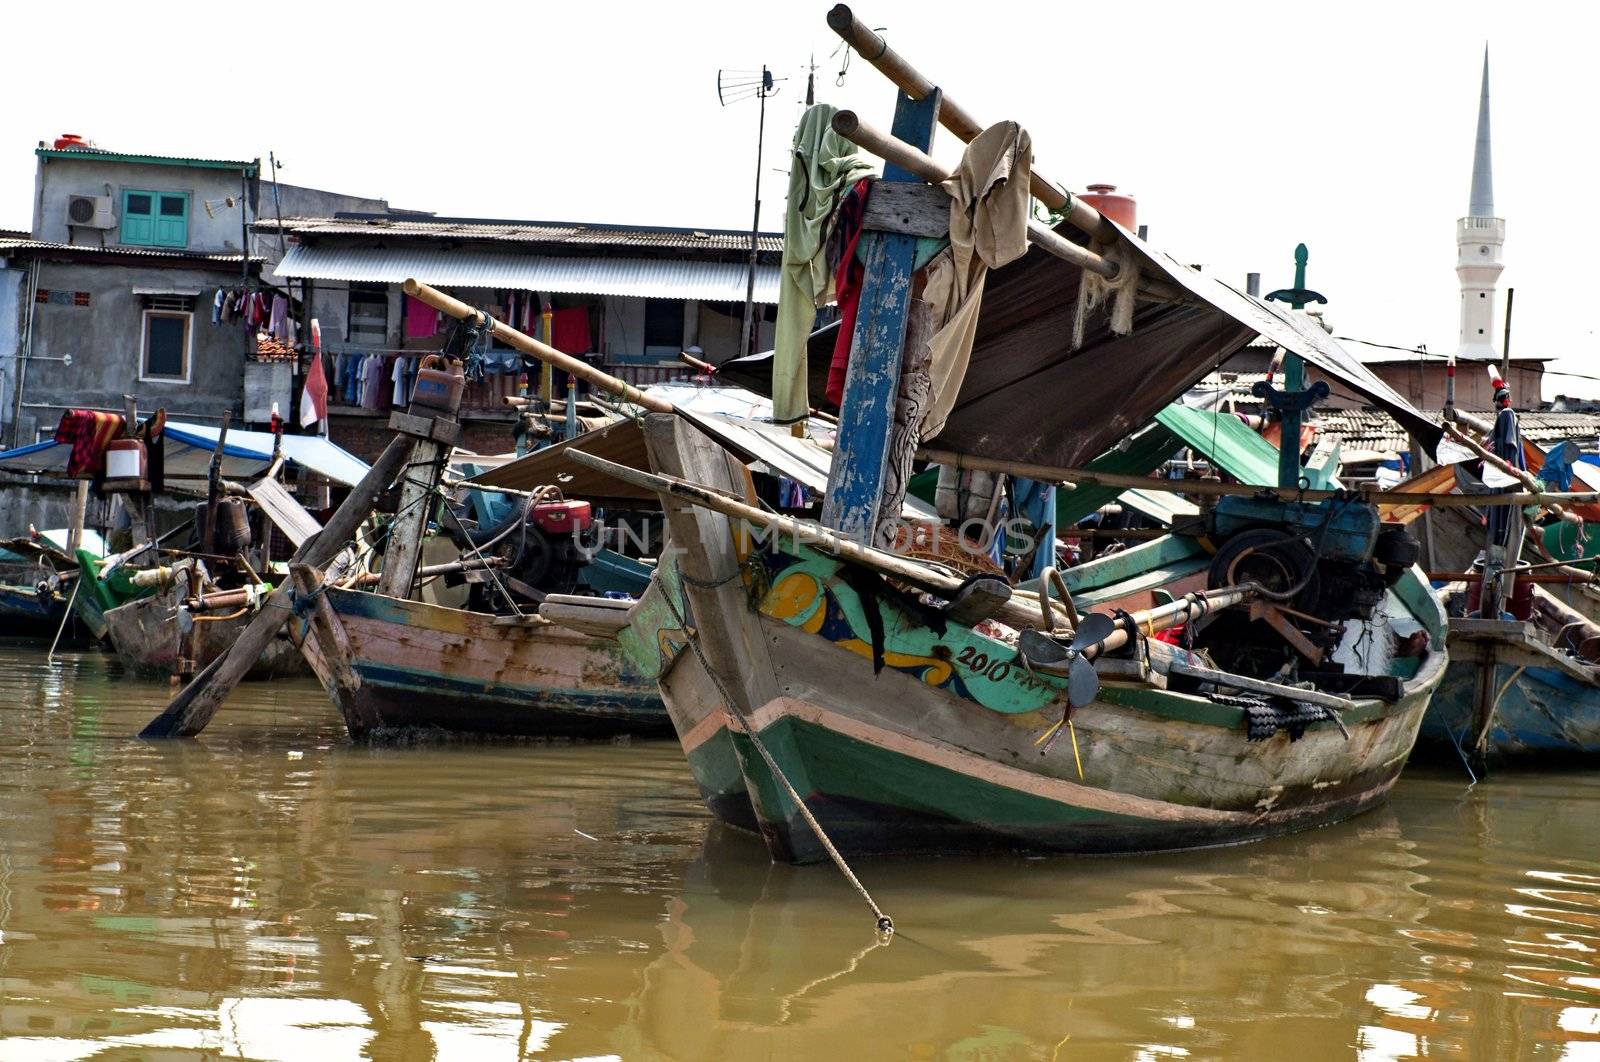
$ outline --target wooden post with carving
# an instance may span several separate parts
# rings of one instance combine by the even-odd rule
[[[863,235],[865,269],[838,427],[838,442],[822,513],[822,523],[864,543],[873,542],[884,510],[885,486],[911,304],[916,237],[908,234],[870,231]],[[936,89],[919,101],[899,93],[892,130],[896,137],[927,151],[937,122],[941,95]],[[882,183],[915,182],[921,179],[891,162],[886,164]]]

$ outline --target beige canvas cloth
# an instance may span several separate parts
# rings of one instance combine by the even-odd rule
[[[933,399],[919,434],[924,441],[938,435],[955,403],[972,351],[987,270],[1011,263],[1027,252],[1027,227],[1031,205],[1031,136],[1015,122],[1005,122],[990,126],[970,143],[957,170],[941,185],[950,195],[950,246],[928,265],[923,296],[933,307],[936,331],[930,342],[932,354],[930,369]]]
[[[802,114],[793,143],[785,220],[779,303],[775,332],[772,390],[775,422],[786,423],[805,419],[809,408],[807,342],[815,317],[815,308],[833,300],[833,274],[828,268],[825,251],[829,223],[837,203],[857,180],[874,172],[872,164],[856,152],[856,146],[833,131],[831,123],[837,108],[819,103]]]

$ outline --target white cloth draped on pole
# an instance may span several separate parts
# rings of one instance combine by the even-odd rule
[[[838,201],[856,181],[874,172],[872,164],[856,152],[856,146],[835,132],[831,123],[837,108],[827,104],[815,104],[802,115],[794,136],[784,228],[784,239],[773,365],[773,417],[778,424],[804,420],[808,411],[807,341],[815,318],[815,308],[833,300],[833,277],[825,256],[829,224]]]
[[[970,142],[957,169],[941,186],[951,195],[949,248],[934,258],[927,268],[923,298],[931,304],[936,331],[931,340],[930,374],[933,398],[920,432],[923,441],[938,435],[954,404],[971,355],[987,271],[1011,263],[1028,252],[1027,227],[1031,205],[1031,136],[1015,122],[1007,121],[989,127]]]

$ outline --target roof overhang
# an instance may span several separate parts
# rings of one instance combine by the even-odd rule
[[[344,247],[303,245],[292,247],[274,270],[276,278],[396,284],[412,277],[434,286],[506,289],[556,293],[735,302],[744,301],[748,279],[747,263],[611,257],[555,257],[414,247]],[[776,266],[756,266],[755,302],[777,304],[780,269]]]

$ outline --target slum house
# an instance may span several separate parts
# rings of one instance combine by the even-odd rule
[[[274,273],[280,282],[301,285],[299,296],[319,322],[330,375],[330,435],[353,453],[370,458],[388,441],[387,410],[405,401],[421,359],[446,343],[447,324],[434,310],[402,294],[401,283],[411,277],[433,284],[541,339],[570,354],[586,358],[641,387],[689,375],[681,351],[716,364],[738,353],[748,279],[749,233],[739,231],[532,221],[381,216],[345,213],[329,217],[259,221],[259,234],[283,234],[289,250]],[[504,398],[516,395],[525,370],[530,390],[538,390],[538,368],[525,368],[513,351],[495,342],[484,379],[468,386],[463,404],[464,446],[485,453],[510,451],[515,414]],[[776,233],[760,235],[754,291],[758,322],[757,349],[770,349],[782,240]],[[564,395],[566,381],[557,379],[554,393]]]
[[[7,449],[49,437],[68,407],[121,411],[123,394],[134,394],[142,410],[164,407],[174,419],[212,423],[231,409],[235,425],[265,423],[273,402],[289,412],[292,355],[281,345],[275,353],[257,349],[256,330],[237,309],[246,293],[261,295],[260,306],[271,309],[271,293],[260,290],[261,257],[242,253],[250,241],[249,226],[270,203],[269,182],[261,181],[259,160],[227,160],[138,154],[97,149],[72,136],[38,148],[31,230],[0,234],[0,439]],[[0,534],[65,525],[68,492],[46,483],[11,483]],[[388,208],[380,201],[293,188],[289,198],[298,205],[321,202]],[[231,311],[221,313],[219,292]]]

